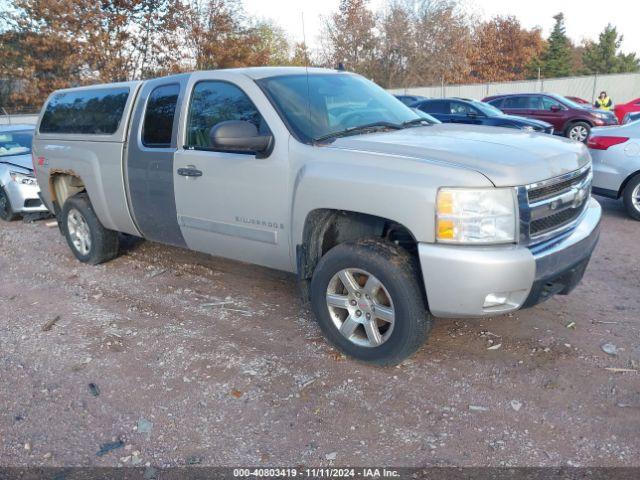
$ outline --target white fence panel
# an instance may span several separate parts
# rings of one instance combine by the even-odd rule
[[[515,93],[550,92],[564,95],[580,97],[593,102],[601,90],[606,90],[614,102],[625,103],[640,96],[640,73],[629,73],[627,74],[618,74],[570,77],[497,83],[433,86],[389,90],[397,95],[405,93],[437,98],[450,97],[458,97],[480,99],[491,95]]]

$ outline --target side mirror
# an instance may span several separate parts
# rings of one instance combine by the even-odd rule
[[[273,138],[271,135],[260,135],[256,126],[250,122],[244,121],[233,120],[219,123],[210,130],[209,138],[212,146],[221,150],[253,152],[260,153],[265,152],[271,145]]]
[[[557,105],[553,105],[550,107],[550,111],[555,112],[559,112],[561,109],[562,108]]]

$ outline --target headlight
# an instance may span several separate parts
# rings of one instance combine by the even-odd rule
[[[609,114],[598,112],[594,112],[594,115],[599,118],[603,120],[607,120],[611,118]]]
[[[26,185],[37,185],[37,180],[33,175],[16,172],[11,171],[10,174],[12,180],[19,184]]]
[[[522,131],[531,132],[536,131],[534,127],[533,126],[525,125],[526,126],[522,126],[521,129]]]
[[[513,243],[516,239],[516,193],[514,188],[491,188],[481,189],[443,188],[438,191],[437,198],[436,231],[436,238],[438,242],[447,243],[470,244],[484,244]]]

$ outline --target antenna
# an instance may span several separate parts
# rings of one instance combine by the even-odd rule
[[[307,86],[307,101],[308,119],[309,127],[311,127],[311,106],[310,95],[309,72],[309,67],[308,50],[306,41],[306,37],[304,15],[304,11],[301,11],[302,28],[303,40],[304,56],[305,62],[306,82]]]

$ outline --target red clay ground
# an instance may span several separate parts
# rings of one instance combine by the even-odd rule
[[[95,268],[77,263],[56,228],[47,228],[43,222],[0,224],[0,307],[3,313],[0,335],[0,466],[92,466],[137,465],[174,466],[195,463],[220,466],[249,465],[374,465],[419,466],[441,465],[540,466],[561,465],[640,466],[640,372],[613,373],[605,367],[640,369],[640,267],[637,259],[640,224],[627,218],[618,203],[604,200],[605,212],[601,241],[582,285],[569,297],[559,297],[526,312],[484,320],[439,320],[423,350],[399,367],[381,369],[344,359],[324,342],[307,307],[300,302],[293,279],[286,274],[145,242],[131,243],[119,259]],[[98,458],[100,444],[122,438],[124,446]],[[601,351],[602,344],[613,343],[620,350],[615,357]],[[100,394],[94,397],[88,384],[96,384]],[[58,317],[48,332],[42,326]]]

